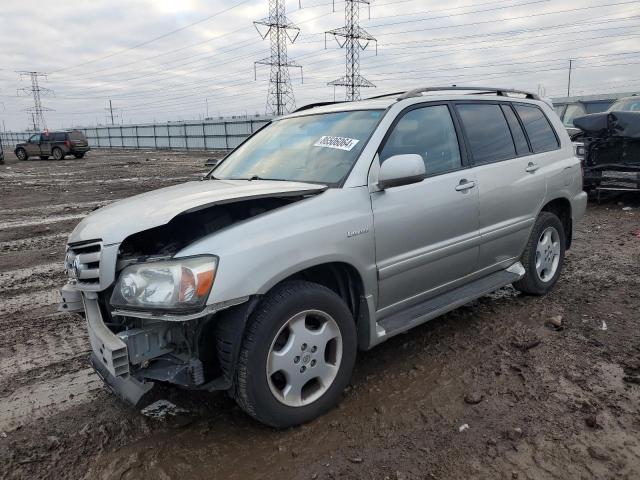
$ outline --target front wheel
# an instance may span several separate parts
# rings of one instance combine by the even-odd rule
[[[52,152],[53,156],[55,160],[62,160],[64,157],[64,152],[59,148],[54,148]]]
[[[559,278],[562,268],[565,254],[566,238],[562,222],[557,216],[549,212],[541,212],[535,223],[525,250],[521,260],[526,272],[523,278],[513,284],[516,289],[524,293],[532,295],[544,295],[551,290]]]
[[[29,158],[28,157],[26,150],[20,148],[15,151],[17,158],[21,161],[25,161]]]
[[[331,290],[321,285],[303,281],[284,282],[268,294],[253,314],[242,344],[236,374],[234,396],[239,406],[254,418],[270,426],[283,428],[305,423],[323,414],[337,404],[350,379],[355,362],[357,347],[357,335],[353,316],[343,300]]]

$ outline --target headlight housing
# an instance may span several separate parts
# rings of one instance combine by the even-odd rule
[[[193,312],[203,308],[211,290],[218,266],[218,258],[211,255],[137,264],[126,267],[121,273],[116,284],[111,297],[111,306],[139,310],[155,310],[185,312]]]

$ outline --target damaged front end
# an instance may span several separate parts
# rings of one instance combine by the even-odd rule
[[[297,185],[289,191],[254,198],[245,196],[216,203],[209,200],[176,215],[167,222],[139,231],[123,234],[120,242],[107,244],[101,239],[82,239],[83,231],[95,232],[97,223],[101,222],[101,210],[96,211],[84,220],[71,235],[64,264],[70,281],[61,290],[62,301],[59,310],[84,314],[92,348],[91,363],[98,374],[117,395],[133,405],[158,382],[166,382],[186,389],[227,390],[232,386],[235,365],[247,319],[258,300],[257,295],[215,300],[211,290],[218,277],[219,258],[214,254],[180,257],[180,250],[219,231],[295,202],[324,189],[316,186],[311,192]],[[131,203],[129,199],[129,206],[119,209],[114,205],[108,207],[109,222],[114,215],[127,215]],[[102,237],[115,238],[112,231]],[[158,209],[166,209],[167,205],[158,205]]]
[[[189,389],[210,390],[227,390],[232,386],[233,371],[243,330],[248,317],[256,302],[256,298],[249,300],[235,308],[219,312],[213,311],[194,319],[169,321],[150,318],[139,318],[117,314],[105,302],[106,295],[87,292],[83,293],[67,288],[63,293],[63,300],[67,307],[74,307],[80,300],[85,315],[92,349],[91,363],[96,372],[117,396],[134,405],[153,387],[155,381],[165,382]]]
[[[576,118],[573,123],[582,131],[572,137],[573,142],[580,146],[583,153],[584,186],[586,190],[640,191],[640,112],[610,111]]]

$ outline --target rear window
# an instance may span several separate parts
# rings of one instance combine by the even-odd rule
[[[532,105],[516,104],[515,108],[523,124],[534,152],[538,153],[558,149],[560,145],[552,127],[543,112],[537,107]]]
[[[475,164],[484,164],[508,159],[516,156],[515,146],[506,120],[499,104],[462,104],[455,106],[458,112],[466,134],[473,158]]]
[[[85,140],[85,135],[81,132],[76,130],[69,133],[69,136],[71,140],[76,141],[81,141]]]

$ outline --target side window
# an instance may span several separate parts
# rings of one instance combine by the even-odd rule
[[[456,107],[466,134],[475,164],[485,164],[508,159],[516,156],[515,146],[506,119],[499,104],[479,104],[461,104]]]
[[[510,129],[516,149],[516,151],[519,156],[528,154],[530,151],[527,141],[519,121],[512,108],[508,105],[502,105],[502,109]]]
[[[532,105],[516,104],[515,108],[523,124],[534,152],[537,153],[558,149],[560,145],[552,127],[543,112],[537,107]]]
[[[36,135],[31,136],[28,141],[30,143],[39,143],[41,138],[41,136],[40,134],[36,134]]]
[[[62,142],[66,140],[66,134],[64,133],[55,133],[53,136],[53,141],[60,142]]]
[[[444,105],[439,105],[419,108],[407,112],[396,124],[380,153],[380,163],[392,156],[402,154],[418,154],[423,158],[427,175],[433,175],[461,168],[461,157],[456,132],[448,107]]]
[[[577,104],[568,105],[563,119],[563,123],[565,127],[574,127],[574,119],[578,117],[586,115],[586,111],[581,105]]]

